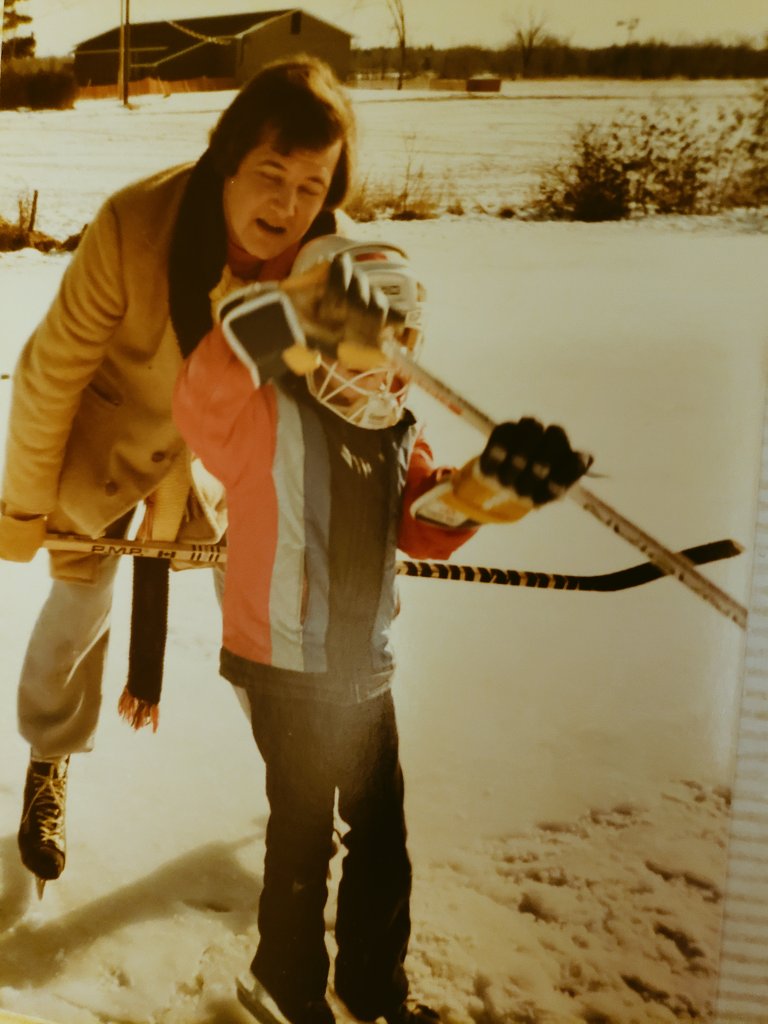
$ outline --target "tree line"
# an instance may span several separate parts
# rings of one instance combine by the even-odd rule
[[[678,77],[689,79],[720,78],[768,78],[768,45],[758,49],[747,44],[725,44],[712,41],[693,44],[669,44],[655,41],[637,42],[592,49],[571,46],[561,41],[548,39],[530,49],[516,44],[497,49],[474,46],[461,46],[443,49],[432,47],[407,47],[403,53],[399,46],[352,49],[352,73],[359,77],[370,78],[397,75],[402,68],[406,79],[426,74],[441,78],[456,79],[488,74],[504,78],[556,78],[579,77],[640,79],[660,79]]]

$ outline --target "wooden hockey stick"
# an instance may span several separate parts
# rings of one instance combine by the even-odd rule
[[[597,575],[581,575],[463,565],[445,562],[404,560],[397,562],[397,575],[455,581],[488,583],[519,587],[610,592],[634,587],[663,577],[666,573],[650,561],[621,570]],[[45,549],[93,554],[168,559],[191,565],[224,565],[227,559],[227,545],[184,544],[155,541],[138,541],[103,538],[96,540],[76,535],[48,533],[44,543]],[[700,564],[734,557],[742,552],[742,547],[733,540],[725,539],[685,549],[681,554],[693,563]]]
[[[747,609],[719,587],[696,570],[691,559],[680,553],[673,552],[581,485],[576,484],[567,491],[567,497],[638,549],[666,574],[674,577],[740,627],[746,630],[747,620]],[[495,425],[493,420],[449,386],[418,364],[411,355],[394,341],[386,340],[381,346],[384,353],[395,368],[434,397],[451,411],[465,419],[485,436],[489,436]]]
[[[692,560],[683,554],[671,550],[577,482],[568,491],[566,496],[644,554],[666,575],[671,575],[744,630],[747,624],[747,609],[714,583],[697,571]],[[452,388],[418,364],[409,353],[392,339],[385,339],[380,346],[382,352],[390,363],[403,375],[413,381],[454,413],[465,419],[487,438],[495,427],[493,420]],[[323,287],[328,275],[329,264],[322,264],[281,283],[280,288],[297,298],[302,294]],[[226,303],[221,306],[220,314],[226,315]],[[198,561],[216,561],[201,555]]]
[[[714,583],[698,572],[690,558],[671,550],[584,487],[580,482],[567,490],[567,497],[644,554],[666,575],[671,575],[744,630],[747,624],[747,609]],[[465,419],[487,438],[495,427],[494,421],[451,387],[422,367],[407,350],[390,337],[384,337],[377,346],[390,364],[457,415]],[[329,264],[322,264],[280,285],[297,300],[303,294],[324,286],[327,280]],[[313,324],[312,337],[322,341],[323,333],[322,324]],[[334,336],[329,336],[329,343],[334,344]]]

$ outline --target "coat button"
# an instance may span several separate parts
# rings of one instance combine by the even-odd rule
[[[166,453],[163,451],[154,451],[151,456],[151,460],[156,463],[161,462],[166,458]]]
[[[108,496],[112,496],[116,494],[119,488],[116,482],[112,480],[109,480],[105,483],[104,488],[105,492]]]

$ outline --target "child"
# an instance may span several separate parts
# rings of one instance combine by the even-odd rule
[[[223,604],[222,676],[247,693],[255,740],[264,759],[269,805],[264,880],[258,915],[260,938],[248,984],[239,985],[240,1000],[262,1021],[287,1019],[292,1024],[332,1024],[334,1017],[325,996],[330,963],[323,938],[328,867],[333,851],[334,800],[348,828],[336,913],[335,991],[356,1018],[390,1024],[435,1024],[437,1012],[409,1001],[404,963],[410,931],[411,866],[407,851],[398,738],[390,686],[395,666],[388,636],[396,609],[395,576],[397,548],[416,558],[446,558],[484,522],[514,520],[569,486],[587,467],[560,429],[525,420],[497,428],[482,456],[458,473],[433,467],[429,449],[404,401],[407,387],[375,348],[389,308],[399,342],[415,353],[419,345],[420,289],[400,249],[331,237],[314,240],[300,253],[293,270],[300,273],[332,256],[331,269],[316,301],[296,291],[293,305],[280,288],[251,290],[222,305],[223,317],[183,366],[174,397],[174,417],[184,438],[226,488],[229,513],[228,556]],[[270,1001],[284,1017],[265,1015]]]

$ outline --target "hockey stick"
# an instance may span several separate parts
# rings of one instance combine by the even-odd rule
[[[666,574],[674,577],[743,629],[747,626],[747,609],[714,583],[698,572],[690,559],[672,551],[588,490],[578,482],[566,492],[569,498],[643,553]],[[410,353],[392,338],[385,337],[378,346],[391,365],[405,377],[413,381],[454,413],[464,418],[487,438],[495,427],[494,421],[452,388],[419,365]],[[328,268],[328,264],[310,269],[307,273],[288,280],[280,286],[297,297],[306,288],[316,287],[327,278]]]
[[[719,587],[696,570],[693,561],[685,555],[670,550],[589,491],[580,484],[575,484],[566,492],[569,498],[643,553],[667,575],[673,576],[744,630],[747,624],[747,609]],[[462,417],[487,437],[495,427],[494,421],[453,389],[419,365],[408,352],[391,339],[382,343],[382,350],[394,367],[457,415]]]
[[[489,583],[520,587],[609,592],[631,588],[663,577],[667,573],[650,561],[618,571],[590,576],[460,565],[442,561],[397,561],[397,575],[454,581]],[[44,543],[45,549],[93,554],[168,559],[192,565],[224,565],[227,559],[227,545],[188,544],[112,539],[93,540],[83,536],[48,533]],[[733,540],[725,539],[685,549],[681,554],[693,563],[700,564],[733,557],[741,553],[743,548]]]
[[[486,583],[533,588],[603,592],[613,592],[633,588],[664,577],[668,573],[651,562],[645,562],[625,569],[597,575],[580,575],[460,565],[449,563],[422,561],[402,561],[397,563],[398,574],[426,578]],[[678,553],[694,564],[702,564],[734,557],[743,551],[742,546],[731,540],[721,540],[688,548]]]

